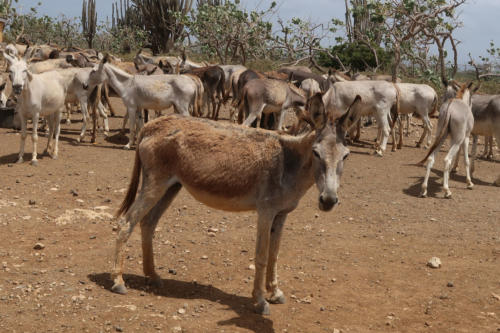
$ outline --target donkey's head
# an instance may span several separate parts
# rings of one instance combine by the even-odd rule
[[[15,95],[19,95],[28,81],[31,81],[33,75],[29,72],[27,62],[23,59],[18,56],[12,56],[9,54],[4,52],[3,55],[5,59],[6,59],[8,63],[8,67],[9,77],[12,83],[13,92]]]
[[[104,82],[107,80],[107,76],[104,70],[104,66],[110,61],[110,57],[107,53],[98,65],[97,63],[93,68],[89,75],[89,78],[87,84],[89,86],[95,86]]]
[[[330,211],[338,202],[338,191],[345,161],[349,154],[349,150],[346,146],[345,141],[345,135],[349,118],[354,105],[362,99],[357,95],[346,114],[342,117],[338,119],[334,119],[327,113],[322,99],[322,95],[319,93],[308,99],[307,108],[309,112],[309,117],[303,119],[307,122],[315,129],[316,135],[312,148],[313,160],[313,165],[315,181],[319,191],[319,208],[324,211]]]
[[[472,89],[473,83],[472,81],[467,83],[461,84],[453,80],[445,83],[445,88],[446,86],[445,92],[443,96],[444,102],[452,98],[457,98],[462,100],[471,107],[472,102],[471,95],[479,89],[479,84],[476,88]]]

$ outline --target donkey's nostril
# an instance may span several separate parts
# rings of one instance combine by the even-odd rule
[[[319,201],[319,205],[321,210],[327,211],[333,208],[338,202],[338,198],[336,197],[332,197],[328,196],[320,195]]]

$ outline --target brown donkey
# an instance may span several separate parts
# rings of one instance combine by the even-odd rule
[[[269,304],[266,300],[266,288],[271,293],[269,303],[284,303],[285,299],[282,291],[278,288],[277,273],[277,258],[283,226],[287,215],[296,208],[301,198],[315,181],[319,190],[319,208],[324,211],[330,211],[338,202],[337,192],[343,168],[343,162],[350,152],[344,141],[346,121],[349,111],[340,119],[334,120],[327,116],[320,93],[309,100],[308,109],[312,113],[305,119],[313,129],[298,137],[265,130],[242,127],[237,125],[175,115],[159,118],[146,124],[140,134],[131,181],[127,194],[118,212],[120,230],[117,237],[112,277],[114,281],[112,291],[122,294],[126,293],[123,277],[123,248],[136,224],[141,223],[144,274],[156,283],[162,283],[159,275],[155,272],[153,255],[152,240],[157,222],[183,186],[197,200],[213,208],[230,211],[241,211],[256,210],[258,214],[255,264],[256,268],[253,295],[258,313],[269,314]],[[138,189],[142,172],[142,186]]]

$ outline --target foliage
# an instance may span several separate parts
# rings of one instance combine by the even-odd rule
[[[383,68],[388,68],[392,59],[392,54],[384,49],[378,46],[373,47],[377,53],[378,63],[372,50],[364,43],[356,41],[351,43],[347,42],[332,47],[330,52],[338,56],[344,66],[354,71],[370,71],[380,66]],[[319,63],[321,66],[330,67],[341,69],[341,65],[337,60],[333,59],[323,52],[319,53]]]

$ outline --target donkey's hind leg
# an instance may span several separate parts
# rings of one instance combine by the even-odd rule
[[[130,236],[136,224],[140,221],[142,221],[152,208],[156,206],[158,202],[165,194],[164,182],[152,180],[148,177],[144,175],[142,188],[126,214],[120,218],[118,223],[119,227],[118,236],[116,242],[114,257],[114,263],[111,277],[115,283],[112,287],[112,291],[121,294],[125,294],[127,291],[122,277],[123,269],[123,248]]]
[[[452,163],[455,156],[459,152],[461,144],[454,142],[451,146],[444,160],[445,161],[443,181],[443,187],[445,191],[445,198],[451,198],[452,193],[451,192],[449,188],[449,176]],[[464,151],[464,155],[468,155],[468,151]]]
[[[172,202],[182,187],[181,183],[176,183],[168,189],[164,195],[144,218],[141,223],[142,246],[143,256],[143,270],[145,276],[151,278],[154,285],[161,287],[161,277],[155,272],[153,246],[152,241],[156,227],[160,218]]]
[[[476,153],[476,148],[473,149],[472,156],[472,169],[470,163],[468,151],[469,139],[469,135],[466,135],[462,144],[464,153],[464,160],[466,172],[466,176],[467,186],[468,189],[472,189],[474,185],[472,182],[471,177],[471,173],[473,172],[474,164],[474,160]]]

